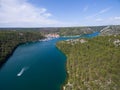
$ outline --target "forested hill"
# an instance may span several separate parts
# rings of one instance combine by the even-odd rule
[[[10,30],[12,31],[8,30],[0,30],[0,67],[12,53],[16,47],[20,44],[22,44],[28,42],[36,41],[44,37],[41,35],[41,33],[29,31],[20,31]]]
[[[65,53],[67,57],[66,70],[67,68],[68,77],[66,80],[66,84],[64,85],[63,90],[120,90],[120,35],[113,35],[109,36],[100,36],[93,38],[89,38],[73,39],[65,41],[62,41],[57,43],[57,47]]]
[[[101,35],[105,35],[116,34],[120,33],[120,25],[110,25],[108,26],[88,26],[84,27],[86,26],[82,27],[55,27],[41,28],[1,28],[0,30],[11,30],[22,31],[26,30],[24,31],[30,31],[41,32],[44,36],[44,34],[53,33],[57,33],[62,36],[67,36],[76,35],[87,34],[92,33],[98,31],[98,32],[102,31],[101,34]]]

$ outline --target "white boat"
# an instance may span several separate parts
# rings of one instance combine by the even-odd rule
[[[23,67],[19,73],[18,72],[17,76],[21,76],[24,72],[25,71],[30,68],[28,67]]]
[[[25,70],[25,68],[20,69],[22,70],[17,74],[17,76],[21,76]]]

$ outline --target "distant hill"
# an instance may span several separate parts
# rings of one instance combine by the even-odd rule
[[[62,36],[69,36],[73,35],[71,36],[75,35],[79,35],[92,33],[98,31],[96,32],[101,32],[100,36],[101,35],[109,35],[116,34],[120,34],[120,25],[109,25],[107,26],[91,26],[77,27],[53,27],[39,28],[0,28],[0,30],[17,30],[15,31],[19,30],[23,31],[27,30],[25,31],[30,31],[41,32],[44,36],[44,34],[55,33],[56,33]]]
[[[100,36],[101,35],[115,35],[120,34],[120,25],[110,25],[112,26],[107,26],[101,30]]]
[[[61,28],[60,30],[60,34],[61,36],[74,35],[79,35],[92,33],[98,31],[99,31],[107,26],[93,26],[91,27],[75,27]]]

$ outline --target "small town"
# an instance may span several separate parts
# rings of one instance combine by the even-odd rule
[[[60,36],[60,35],[56,33],[52,33],[50,34],[46,34],[45,37],[50,38],[59,38]]]

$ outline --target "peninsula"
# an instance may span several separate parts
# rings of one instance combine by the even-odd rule
[[[106,36],[100,36],[92,38],[86,38],[74,39],[63,41],[58,42],[57,45],[58,48],[63,51],[67,58],[66,68],[68,77],[67,77],[65,85],[63,86],[63,90],[119,90],[120,88],[120,49],[120,35],[112,35],[108,36],[108,35]],[[106,34],[105,32],[104,34]]]

